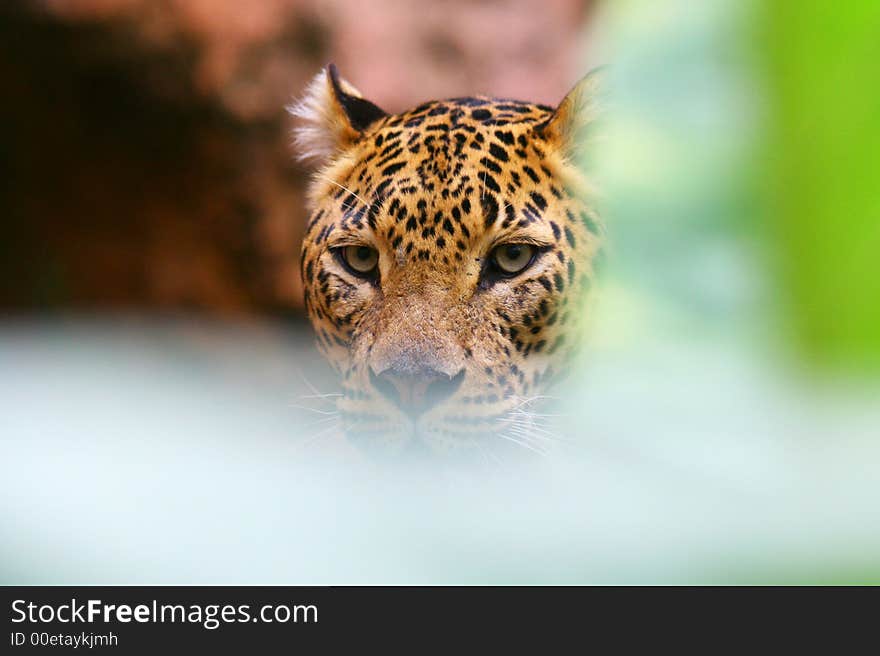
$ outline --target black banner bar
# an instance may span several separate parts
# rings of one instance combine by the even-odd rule
[[[713,628],[728,641],[754,631],[775,633],[786,628],[786,618],[798,618],[791,626],[800,635],[827,623],[831,612],[841,607],[835,599],[852,596],[853,590],[792,588],[655,588],[585,587],[401,587],[123,586],[1,587],[5,631],[0,653],[19,654],[102,649],[118,654],[199,653],[219,649],[247,654],[259,649],[329,653],[353,644],[372,649],[392,645],[407,647],[417,653],[441,643],[458,648],[454,653],[471,653],[475,641],[496,646],[529,643],[546,646],[540,653],[554,653],[573,640],[583,646],[609,640],[619,647],[637,639],[692,636]],[[871,603],[860,606],[864,613],[875,607],[876,589],[871,589]],[[858,625],[857,614],[852,614],[851,629]]]

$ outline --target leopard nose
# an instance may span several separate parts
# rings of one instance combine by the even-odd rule
[[[413,420],[452,396],[459,388],[464,378],[465,372],[464,368],[452,376],[429,368],[416,371],[390,368],[377,375],[370,370],[370,379],[374,388]]]

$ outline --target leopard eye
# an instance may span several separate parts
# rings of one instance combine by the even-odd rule
[[[528,244],[519,243],[501,244],[493,250],[491,255],[492,261],[500,272],[505,275],[511,276],[519,273],[526,269],[533,261],[536,251],[535,247]]]
[[[341,257],[344,263],[350,270],[353,274],[363,277],[369,277],[375,274],[378,262],[378,252],[374,248],[363,245],[344,246],[341,250]]]

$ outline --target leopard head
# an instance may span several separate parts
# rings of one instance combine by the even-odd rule
[[[419,448],[441,453],[475,448],[503,432],[509,415],[542,392],[563,371],[578,341],[575,332],[585,295],[590,290],[603,233],[585,178],[574,162],[582,129],[592,123],[596,113],[597,74],[588,75],[555,108],[521,101],[474,97],[427,102],[400,114],[389,114],[365,98],[331,66],[320,72],[291,111],[299,121],[293,136],[297,153],[316,167],[308,192],[309,217],[303,241],[301,265],[307,313],[316,332],[319,348],[342,377],[343,393],[337,404],[348,436],[358,442],[396,451]]]

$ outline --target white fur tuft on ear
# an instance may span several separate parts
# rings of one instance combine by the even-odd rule
[[[298,121],[293,131],[293,144],[297,158],[303,161],[324,161],[335,153],[338,141],[337,132],[345,126],[339,124],[331,87],[327,71],[323,68],[312,80],[307,87],[303,97],[288,107],[288,112]]]
[[[586,131],[598,120],[604,109],[605,75],[603,69],[597,69],[588,74],[569,92],[548,120],[538,127],[538,131],[543,137],[561,147],[563,151],[571,153],[582,144]]]
[[[298,121],[293,131],[293,143],[297,156],[300,160],[324,163],[344,148],[358,139],[369,124],[385,115],[383,111],[362,97],[359,91],[339,76],[334,64],[330,64],[313,78],[301,99],[286,109]]]

